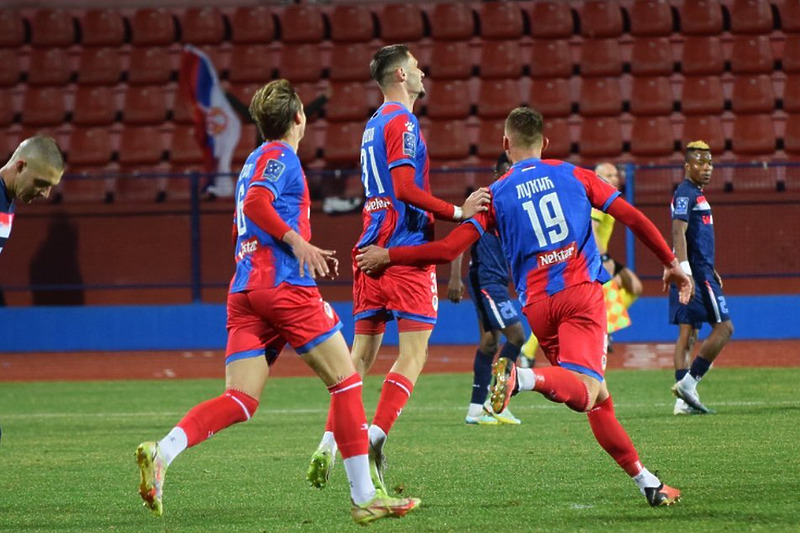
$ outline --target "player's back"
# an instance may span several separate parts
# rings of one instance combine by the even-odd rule
[[[591,207],[605,209],[619,193],[591,172],[558,160],[543,160],[532,158],[515,163],[506,175],[489,187],[493,194],[492,207],[495,224],[503,244],[503,248],[510,265],[518,294],[528,302],[553,294],[578,283],[597,280],[603,282],[610,278],[602,266],[596,244],[591,231]]]
[[[389,102],[382,105],[369,120],[362,137],[361,152],[361,164],[362,178],[366,199],[363,211],[363,232],[355,247],[361,247],[371,244],[377,244],[385,247],[422,244],[432,239],[433,219],[431,214],[397,199],[392,181],[391,170],[406,164],[414,168],[414,185],[430,193],[428,173],[429,167],[427,148],[416,117],[401,104],[394,102]]]

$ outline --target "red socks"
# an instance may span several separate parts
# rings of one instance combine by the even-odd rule
[[[631,477],[638,475],[642,469],[638,454],[629,436],[616,418],[612,399],[610,395],[605,401],[597,405],[587,413],[588,420],[597,441],[603,448],[620,466]]]
[[[388,434],[392,426],[404,408],[413,390],[413,383],[406,377],[398,373],[390,372],[385,379],[373,421],[373,425],[377,426],[386,434]]]
[[[536,368],[534,372],[535,382],[533,390],[539,392],[553,402],[566,404],[570,409],[583,413],[589,405],[589,392],[585,384],[566,369],[556,366]]]
[[[368,428],[362,400],[362,380],[358,373],[354,373],[344,380],[328,388],[331,395],[331,402],[325,431],[333,431],[336,442],[343,459],[355,456],[368,454]]]
[[[190,410],[177,425],[184,431],[187,437],[187,446],[191,447],[211,437],[215,433],[236,423],[249,420],[257,410],[259,403],[256,399],[238,390],[228,389],[225,393],[216,398],[200,403]]]

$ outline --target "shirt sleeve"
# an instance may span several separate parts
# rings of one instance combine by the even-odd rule
[[[696,202],[696,198],[686,193],[686,191],[679,188],[675,193],[671,206],[671,216],[672,220],[679,220],[687,222],[689,221],[689,215]]]
[[[257,160],[255,169],[250,182],[250,186],[259,186],[267,188],[272,194],[275,199],[281,196],[291,179],[293,174],[299,170],[299,165],[294,154],[289,154],[287,149],[283,151],[274,151],[266,152]]]
[[[386,124],[384,128],[384,137],[387,153],[387,161],[389,170],[402,165],[409,165],[416,169],[416,160],[417,148],[419,140],[419,130],[417,122],[408,113],[399,113]]]
[[[612,201],[620,195],[619,191],[603,180],[598,177],[594,172],[578,167],[574,167],[574,176],[584,184],[591,205],[596,209],[605,212]]]

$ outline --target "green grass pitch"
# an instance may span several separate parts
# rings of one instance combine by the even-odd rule
[[[524,423],[518,427],[467,427],[463,422],[471,386],[469,374],[423,375],[387,443],[387,486],[422,499],[422,507],[401,520],[380,521],[369,527],[383,531],[681,531],[800,531],[800,398],[797,393],[800,369],[721,369],[712,371],[701,386],[702,400],[719,411],[715,416],[673,417],[670,371],[610,371],[608,377],[618,415],[632,437],[646,466],[683,491],[683,501],[671,508],[650,508],[633,483],[595,443],[585,418],[530,392],[514,398],[511,409]],[[177,458],[166,475],[163,518],[152,517],[141,505],[137,492],[138,474],[132,454],[140,441],[160,438],[196,403],[221,393],[222,380],[0,384],[0,531],[213,532],[335,531],[359,528],[350,521],[348,485],[339,459],[328,488],[320,491],[306,485],[305,472],[324,425],[329,395],[318,379],[286,378],[269,381],[259,411],[251,422],[233,427]],[[369,417],[377,400],[381,377],[367,378],[364,394]]]

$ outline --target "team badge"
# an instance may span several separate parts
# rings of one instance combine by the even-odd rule
[[[285,170],[286,166],[285,164],[277,160],[273,159],[269,159],[265,167],[262,177],[271,181],[277,181]]]
[[[415,157],[416,151],[416,137],[413,133],[407,132],[403,132],[403,151],[404,155],[411,157]]]
[[[405,123],[405,128],[406,126],[407,131],[412,132],[414,131],[414,126],[413,122],[409,121]]]
[[[677,197],[675,203],[675,215],[687,215],[688,209],[689,199],[686,197]]]

